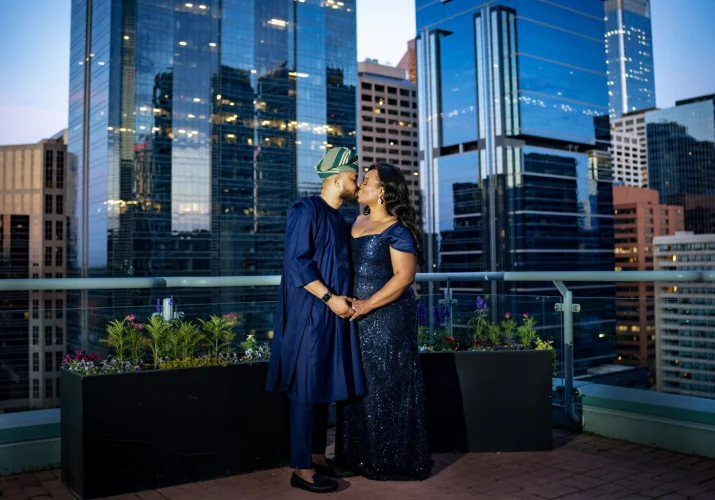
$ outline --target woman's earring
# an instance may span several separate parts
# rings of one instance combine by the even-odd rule
[[[378,198],[378,204],[382,205],[384,202],[383,198],[380,195]]]

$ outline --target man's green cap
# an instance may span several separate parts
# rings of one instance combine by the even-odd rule
[[[337,147],[328,150],[320,161],[314,167],[320,178],[324,179],[331,176],[346,172],[357,172],[359,168],[358,165],[358,159],[351,149],[344,147]]]

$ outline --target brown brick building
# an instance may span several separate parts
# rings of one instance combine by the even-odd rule
[[[615,259],[616,271],[653,270],[653,237],[671,235],[684,229],[684,213],[682,207],[662,205],[658,203],[658,192],[654,190],[625,186],[614,186],[615,236]],[[655,328],[654,287],[653,283],[639,282],[617,284],[617,341],[618,363],[630,366],[649,366],[651,373],[651,383],[653,383],[655,354]]]

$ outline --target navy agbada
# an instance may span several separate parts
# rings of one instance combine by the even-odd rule
[[[316,280],[321,280],[335,295],[350,296],[352,284],[352,274],[350,250],[350,229],[341,213],[329,205],[319,196],[300,198],[288,209],[284,261],[266,388],[271,391],[285,391],[294,403],[324,403],[341,400],[366,393],[356,329],[348,320],[340,318],[326,304],[302,287]]]

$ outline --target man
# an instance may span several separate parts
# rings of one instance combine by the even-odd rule
[[[291,400],[290,431],[291,441],[290,464],[295,470],[291,478],[291,485],[312,492],[328,492],[337,490],[337,482],[327,477],[332,471],[325,458],[327,414],[327,403],[364,394],[365,390],[357,336],[348,321],[354,312],[347,298],[351,292],[352,276],[350,249],[350,228],[339,211],[342,203],[356,200],[358,169],[357,158],[349,148],[330,149],[314,168],[323,182],[320,196],[300,198],[288,209],[284,261],[272,346],[272,353],[266,387],[271,391],[285,391]],[[316,475],[315,467],[324,474]]]

